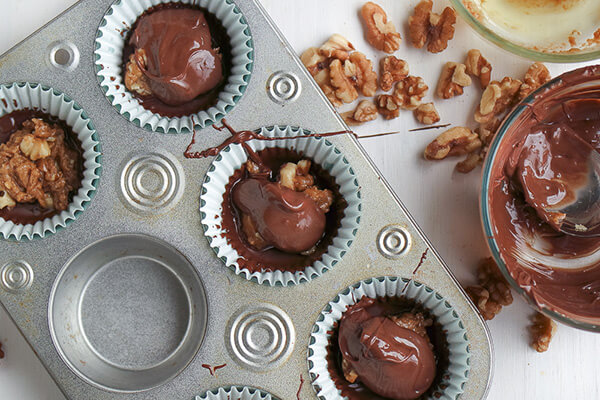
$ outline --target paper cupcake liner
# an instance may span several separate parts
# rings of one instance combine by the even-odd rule
[[[279,399],[261,390],[255,388],[244,386],[233,386],[226,388],[220,388],[207,392],[201,396],[196,396],[194,400],[279,400]]]
[[[110,102],[125,118],[144,129],[164,133],[172,133],[191,132],[195,126],[201,128],[209,126],[222,118],[236,105],[245,91],[250,78],[253,62],[253,44],[248,26],[245,18],[232,0],[117,0],[106,13],[97,32],[95,44],[95,62],[98,80],[102,89]],[[144,11],[161,3],[181,3],[202,7],[216,16],[226,29],[231,42],[232,67],[227,82],[218,97],[217,104],[190,116],[178,117],[165,117],[145,109],[135,97],[125,88],[122,70],[122,57],[125,39],[130,28]]]
[[[329,373],[327,360],[328,347],[332,333],[336,328],[343,314],[349,306],[356,304],[359,300],[366,296],[371,298],[392,297],[402,297],[413,300],[421,305],[436,317],[437,322],[441,324],[447,340],[449,353],[449,366],[431,399],[456,400],[463,392],[470,368],[470,350],[466,330],[458,314],[447,300],[434,290],[421,283],[411,280],[395,277],[381,277],[364,280],[346,289],[342,292],[324,308],[312,330],[308,351],[308,368],[313,387],[319,399],[326,400],[334,400],[347,399],[336,386]]]
[[[5,85],[0,85],[0,99],[5,100],[0,103],[0,117],[17,110],[28,109],[40,110],[58,118],[70,126],[80,141],[83,152],[84,166],[82,185],[67,209],[52,217],[39,221],[34,224],[18,224],[0,218],[0,234],[3,238],[15,240],[41,238],[54,233],[58,230],[65,227],[75,220],[79,214],[86,209],[96,190],[101,171],[101,149],[93,124],[81,107],[65,94],[45,86],[35,83],[13,83]]]
[[[347,203],[336,237],[321,258],[303,270],[294,272],[281,270],[258,272],[252,272],[238,264],[239,254],[226,240],[221,218],[224,193],[230,178],[247,160],[247,155],[240,144],[230,145],[220,152],[210,167],[203,184],[200,209],[202,225],[210,245],[222,261],[238,275],[252,281],[273,286],[287,286],[314,279],[333,267],[348,250],[355,237],[360,219],[361,209],[359,186],[353,171],[346,159],[332,143],[321,137],[308,137],[287,140],[267,141],[254,140],[247,142],[253,150],[259,151],[267,147],[290,148],[312,159],[334,177],[340,193]],[[282,137],[303,135],[311,132],[295,127],[278,126],[261,128],[260,133],[265,136]]]

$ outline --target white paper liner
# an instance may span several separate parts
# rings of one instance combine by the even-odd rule
[[[196,396],[194,400],[279,400],[268,393],[252,387],[233,386],[228,388],[220,388],[207,392],[201,396]]]
[[[247,156],[241,145],[231,145],[221,151],[212,164],[204,180],[201,197],[201,222],[210,245],[221,260],[237,274],[256,282],[273,286],[287,286],[314,279],[333,267],[347,251],[355,236],[360,219],[361,208],[359,186],[353,171],[348,162],[338,149],[331,142],[319,137],[308,137],[296,139],[271,141],[254,140],[247,142],[253,150],[259,151],[267,147],[289,148],[301,153],[318,164],[334,177],[340,193],[347,203],[336,237],[320,259],[303,270],[294,272],[278,270],[261,272],[252,272],[238,265],[239,253],[227,242],[222,225],[222,204],[226,186],[230,178],[247,160]],[[311,133],[296,127],[263,127],[260,132],[264,136],[286,137]]]
[[[60,119],[70,126],[80,141],[83,152],[84,166],[82,185],[67,209],[52,217],[39,221],[34,224],[21,225],[0,218],[0,235],[5,239],[21,240],[45,237],[70,224],[88,205],[96,189],[101,170],[101,159],[100,146],[92,123],[80,106],[66,95],[55,90],[35,83],[14,83],[0,86],[0,99],[5,100],[0,103],[0,116],[22,109],[33,109],[42,111]]]
[[[109,101],[125,118],[144,129],[164,133],[192,132],[194,126],[201,128],[208,126],[219,120],[235,106],[245,91],[250,78],[253,60],[253,45],[249,28],[244,17],[232,0],[117,0],[108,10],[99,27],[95,43],[95,62],[98,80]],[[190,116],[178,117],[164,117],[145,109],[135,97],[125,87],[122,66],[122,56],[127,34],[137,19],[145,10],[162,3],[182,3],[202,7],[216,16],[226,29],[231,42],[231,70],[227,83],[219,94],[217,104]]]
[[[441,324],[446,335],[449,353],[449,364],[448,369],[439,386],[448,385],[443,389],[438,387],[435,391],[436,396],[427,398],[433,400],[455,400],[461,395],[468,377],[470,366],[470,353],[466,330],[458,314],[453,308],[440,294],[423,284],[415,281],[396,277],[381,277],[364,280],[346,289],[342,292],[324,308],[312,330],[308,351],[308,360],[309,374],[314,388],[319,399],[326,400],[334,400],[347,399],[335,385],[328,370],[327,359],[328,347],[331,335],[336,328],[337,324],[348,307],[356,303],[365,296],[372,298],[391,297],[402,297],[413,300],[420,304],[436,317],[437,322]]]

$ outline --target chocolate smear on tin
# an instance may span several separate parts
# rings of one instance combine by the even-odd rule
[[[300,375],[300,383],[299,388],[296,395],[297,399],[298,400],[300,400],[300,395],[303,385],[305,381],[301,373]]]
[[[226,362],[225,364],[214,366],[209,365],[211,364],[202,364],[201,366],[209,371],[211,376],[216,376],[216,371],[223,368],[227,366]]]

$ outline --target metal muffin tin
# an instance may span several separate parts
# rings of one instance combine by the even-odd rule
[[[192,134],[157,134],[137,127],[118,114],[99,89],[93,64],[94,41],[99,23],[113,0],[82,0],[0,58],[0,82],[39,82],[67,93],[84,108],[95,125],[103,149],[102,174],[95,198],[74,223],[53,235],[33,241],[0,241],[0,300],[68,399],[189,399],[217,386],[246,385],[259,387],[282,399],[316,399],[308,374],[307,349],[311,330],[323,307],[343,289],[363,279],[385,275],[416,279],[440,292],[460,314],[470,342],[471,367],[462,399],[482,399],[488,392],[493,364],[490,338],[486,326],[436,252],[354,138],[343,135],[329,138],[350,162],[359,183],[362,199],[362,215],[356,238],[341,261],[329,271],[310,282],[288,287],[270,287],[245,280],[226,268],[209,247],[200,223],[199,200],[202,182],[212,159],[185,159],[183,155]],[[254,45],[254,68],[246,94],[225,118],[237,129],[255,129],[271,125],[295,125],[321,133],[347,129],[257,1],[236,0],[250,27]],[[197,133],[197,150],[221,143],[227,135],[210,127]]]

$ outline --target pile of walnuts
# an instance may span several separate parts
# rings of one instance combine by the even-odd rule
[[[401,36],[394,24],[380,6],[372,2],[366,2],[360,12],[366,40],[376,49],[389,55],[380,60],[380,76],[374,71],[372,62],[363,54],[355,49],[352,43],[339,34],[335,34],[319,48],[311,47],[302,54],[301,60],[329,100],[335,107],[354,102],[360,95],[364,96],[354,110],[341,114],[348,125],[355,125],[374,120],[380,115],[385,119],[397,118],[402,110],[411,110],[416,120],[424,125],[433,125],[441,120],[433,102],[423,103],[429,88],[422,78],[409,75],[408,62],[391,55],[400,48]],[[420,48],[429,42],[427,49],[431,52],[440,52],[446,48],[449,40],[453,38],[456,15],[453,9],[448,6],[440,15],[433,13],[431,0],[424,0],[415,9],[415,15],[409,19],[411,42],[414,46]],[[378,89],[385,93],[377,94]]]

